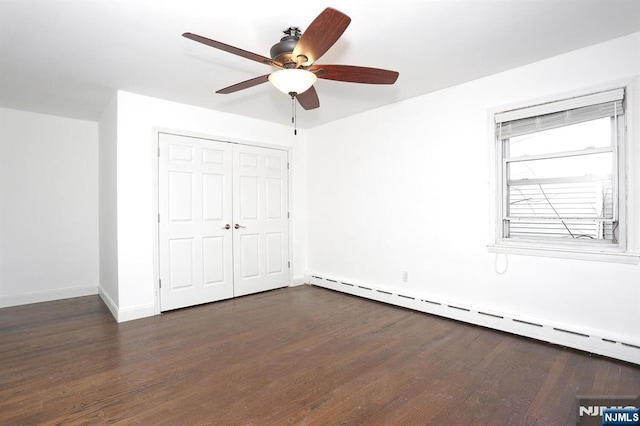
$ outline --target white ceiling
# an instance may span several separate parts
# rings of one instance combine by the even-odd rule
[[[400,77],[394,86],[363,85],[320,80],[316,84],[321,106],[313,111],[298,110],[298,127],[307,128],[594,44],[640,31],[640,0],[342,0],[270,1],[158,0],[0,0],[0,106],[10,108],[96,121],[116,89],[285,124],[290,123],[290,99],[267,83],[229,95],[214,94],[215,90],[270,72],[269,67],[180,37],[183,32],[192,32],[266,56],[288,26],[298,26],[303,30],[327,6],[337,8],[353,19],[340,40],[317,63],[369,66],[399,71]]]

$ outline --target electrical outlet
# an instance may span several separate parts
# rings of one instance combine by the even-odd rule
[[[405,282],[409,282],[409,272],[407,271],[402,271],[402,281]]]

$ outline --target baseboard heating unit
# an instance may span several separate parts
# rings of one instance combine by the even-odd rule
[[[309,284],[422,312],[465,322],[568,347],[625,361],[640,365],[640,343],[636,342],[625,341],[615,336],[603,336],[586,330],[563,324],[556,324],[548,321],[505,313],[486,310],[479,307],[468,306],[452,301],[439,300],[416,296],[407,292],[399,293],[393,289],[345,280],[320,274],[309,273],[306,280]]]

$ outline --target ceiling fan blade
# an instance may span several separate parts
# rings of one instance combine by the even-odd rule
[[[315,89],[312,85],[308,90],[300,94],[296,95],[296,98],[302,107],[306,110],[314,109],[320,107],[318,95]]]
[[[190,33],[184,33],[183,36],[187,38],[198,42],[242,57],[251,60],[280,68],[283,68],[282,64],[269,58],[217,41],[198,35]]]
[[[268,81],[269,74],[253,78],[216,91],[216,93],[221,94],[227,94],[235,92],[255,86],[264,83]]]
[[[369,84],[394,84],[399,76],[399,72],[382,69],[345,65],[314,65],[308,69],[315,73],[318,78],[338,81]]]
[[[326,8],[309,26],[303,33],[296,45],[292,54],[292,59],[298,63],[298,66],[306,66],[312,64],[317,60],[336,42],[346,29],[351,22],[351,18],[336,9],[330,8]],[[306,56],[307,60],[302,60],[296,59],[301,55]]]

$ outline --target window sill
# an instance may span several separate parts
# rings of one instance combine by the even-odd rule
[[[595,261],[616,263],[640,265],[640,253],[631,253],[619,251],[608,251],[593,249],[587,249],[579,247],[573,247],[551,246],[547,245],[541,246],[530,245],[522,242],[514,243],[509,242],[505,244],[497,244],[493,243],[487,245],[488,251],[492,253],[508,254],[545,257],[562,258],[578,260]]]

